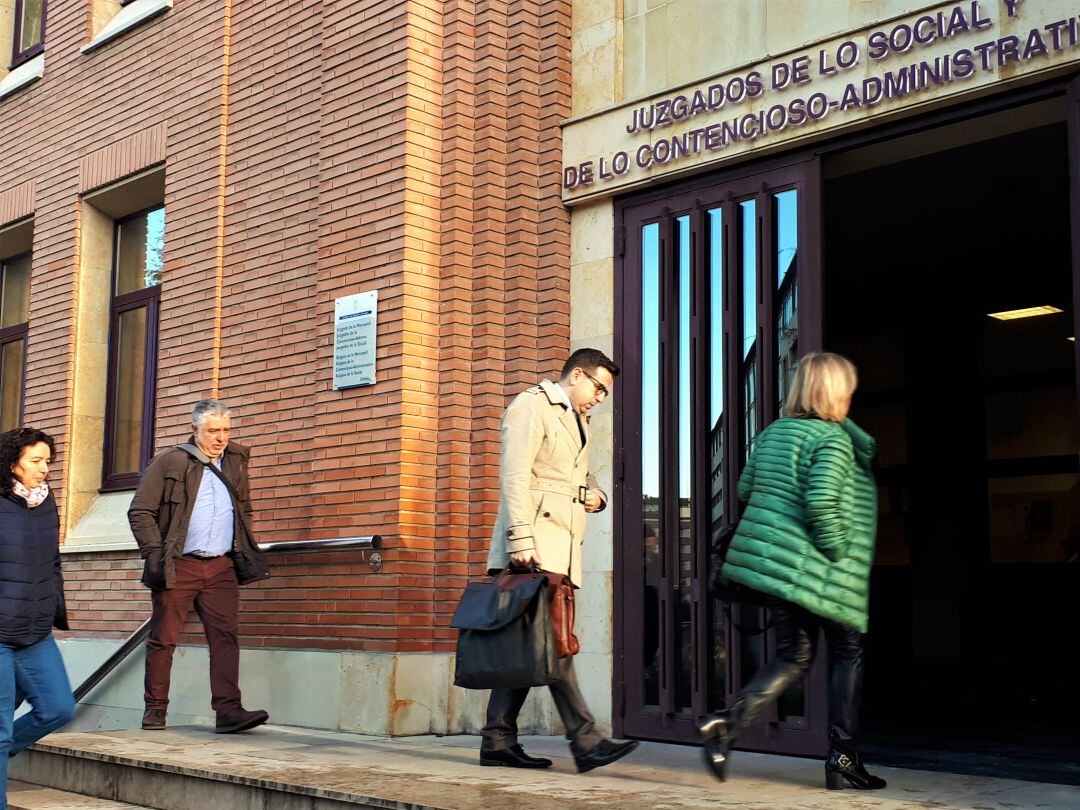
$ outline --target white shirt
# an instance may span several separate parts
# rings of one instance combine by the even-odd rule
[[[556,387],[563,399],[569,410],[574,411],[573,406],[568,394],[561,384],[562,383],[556,383]]]
[[[211,470],[204,470],[201,482],[191,514],[184,549],[184,554],[199,551],[214,555],[223,555],[232,550],[234,527],[234,508],[230,494],[224,483]],[[221,468],[221,457],[212,462],[217,469]]]
[[[579,433],[583,444],[585,440],[585,435],[581,416],[574,408],[568,394],[561,384],[556,383],[556,387],[562,397],[570,412],[574,414],[579,429]]]

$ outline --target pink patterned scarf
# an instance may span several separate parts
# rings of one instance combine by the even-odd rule
[[[17,480],[13,480],[12,492],[26,500],[29,507],[32,508],[39,506],[47,497],[49,493],[49,487],[48,482],[44,482],[40,485],[32,489],[30,489]]]

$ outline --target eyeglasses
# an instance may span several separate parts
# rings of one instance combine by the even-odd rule
[[[585,376],[594,384],[596,394],[599,396],[606,397],[609,393],[608,388],[597,380],[595,377],[583,369],[580,369]]]

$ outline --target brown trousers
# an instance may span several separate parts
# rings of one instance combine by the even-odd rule
[[[152,591],[152,617],[147,645],[144,698],[147,709],[167,709],[174,650],[183,626],[193,606],[199,615],[209,647],[209,661],[212,707],[220,717],[240,708],[238,622],[239,588],[231,556],[223,556],[206,560],[183,556],[176,560],[174,588]]]

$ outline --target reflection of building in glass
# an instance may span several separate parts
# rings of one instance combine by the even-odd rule
[[[779,308],[777,320],[778,374],[777,379],[778,405],[782,406],[788,392],[790,383],[798,358],[798,320],[797,316],[798,298],[798,290],[796,280],[793,273],[789,284],[786,284],[787,292]]]
[[[655,496],[646,496],[643,500],[643,507],[644,527],[643,525],[645,580],[648,585],[658,586],[661,573],[661,557],[660,552],[662,536],[660,524],[660,499]]]
[[[777,403],[782,407],[797,358],[797,346],[798,326],[797,322],[798,300],[797,278],[798,256],[798,190],[790,189],[773,195],[774,202],[777,275],[777,293],[775,300],[780,302],[776,310],[777,348]]]
[[[744,374],[743,385],[744,433],[745,438],[744,451],[744,460],[749,458],[752,443],[757,434],[757,420],[756,405],[757,389],[755,361],[751,358],[746,361]]]
[[[691,499],[682,497],[679,501],[679,551],[678,570],[679,586],[683,591],[683,597],[688,599],[691,591],[691,582],[693,575],[694,551],[694,543],[692,533],[691,508]]]
[[[653,496],[646,496],[643,500],[643,523],[645,579],[647,585],[658,585],[662,572],[661,555],[665,544],[661,525],[660,498]],[[691,499],[682,497],[679,501],[678,568],[678,587],[690,590],[693,571],[694,547],[691,520]]]
[[[662,570],[660,516],[660,499],[655,496],[644,496],[642,505],[643,519],[643,559],[645,579],[643,598],[644,604],[643,616],[642,681],[645,705],[659,705],[659,644],[661,619],[659,589]]]
[[[723,478],[723,445],[722,412],[711,429],[710,438],[710,517],[711,537],[715,535],[721,525],[724,518],[724,508],[723,499],[724,495]]]

